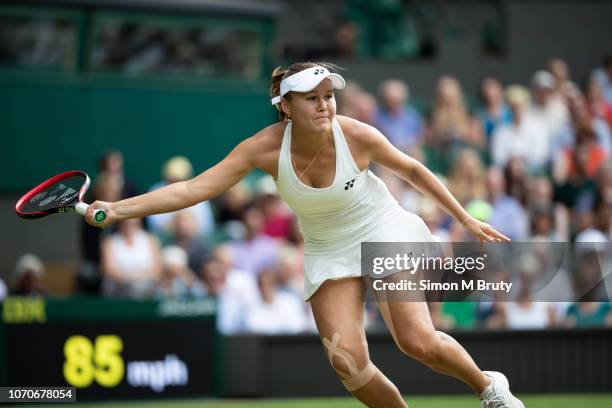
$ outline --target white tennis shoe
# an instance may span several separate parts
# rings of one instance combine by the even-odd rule
[[[517,398],[512,395],[509,388],[509,383],[505,375],[499,372],[488,371],[484,371],[484,374],[491,378],[491,384],[478,396],[482,400],[481,404],[481,408],[525,408],[524,404]]]

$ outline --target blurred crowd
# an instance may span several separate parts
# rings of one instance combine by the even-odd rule
[[[532,76],[527,84],[504,84],[496,77],[483,78],[479,88],[480,104],[469,106],[459,80],[449,74],[438,78],[428,110],[413,106],[408,84],[397,78],[381,82],[378,95],[371,94],[354,81],[338,94],[338,113],[356,118],[379,129],[397,148],[422,162],[439,177],[471,215],[490,224],[516,242],[571,242],[582,249],[580,260],[567,271],[569,292],[580,287],[580,271],[587,270],[592,259],[599,267],[600,287],[582,288],[580,302],[535,302],[530,284],[545,267],[541,258],[531,257],[521,265],[520,293],[517,298],[488,302],[446,302],[429,304],[434,323],[439,329],[470,328],[509,329],[612,325],[610,290],[602,283],[610,266],[612,186],[611,142],[612,110],[612,56],[607,56],[584,85],[574,83],[566,63],[556,58]],[[296,333],[316,330],[308,303],[303,302],[303,242],[295,216],[279,198],[272,178],[263,176],[249,182],[245,180],[217,198],[175,213],[119,222],[114,228],[102,230],[82,224],[82,258],[75,287],[77,292],[145,299],[194,299],[211,295],[219,300],[219,329],[224,333]],[[411,186],[383,168],[372,167],[404,209],[420,214],[434,235],[444,242],[460,242],[472,239],[461,226]],[[103,155],[88,200],[116,201],[140,192],[125,174],[122,152],[112,151]],[[20,294],[45,294],[40,282],[45,267],[37,257],[29,253],[18,261],[13,291]],[[162,167],[162,179],[150,189],[190,178],[195,174],[188,158],[179,156],[170,158]],[[373,331],[383,326],[374,305],[366,305],[366,325]]]
[[[126,22],[100,19],[97,23],[92,48],[91,62],[93,69],[100,71],[116,71],[132,74],[188,74],[193,76],[202,75],[206,76],[217,75],[251,78],[259,77],[261,68],[260,59],[262,51],[262,39],[259,31],[220,26],[185,25],[169,26],[147,22]]]
[[[263,40],[260,30],[233,25],[215,25],[176,18],[172,25],[148,20],[113,19],[95,16],[92,23],[93,29],[87,55],[88,69],[97,72],[115,72],[133,75],[184,74],[193,77],[204,77],[219,76],[234,78],[252,79],[261,77],[261,61],[263,50]],[[73,70],[77,67],[79,39],[79,23],[72,17],[55,17],[0,15],[0,66],[45,69]]]

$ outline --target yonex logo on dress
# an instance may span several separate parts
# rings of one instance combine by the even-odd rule
[[[345,183],[345,188],[343,189],[348,190],[350,187],[351,189],[354,185],[354,183],[356,179],[355,178]]]

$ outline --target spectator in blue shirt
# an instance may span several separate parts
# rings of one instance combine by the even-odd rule
[[[409,90],[407,85],[402,81],[395,79],[390,79],[383,82],[380,88],[380,94],[382,106],[378,111],[376,117],[376,126],[396,147],[405,152],[420,144],[422,140],[424,129],[423,120],[420,114],[414,107],[407,105],[409,98]]]
[[[510,124],[512,121],[512,112],[504,101],[503,89],[500,81],[495,78],[489,77],[482,80],[480,87],[480,97],[484,106],[478,111],[477,115],[480,121],[485,134],[488,145],[496,128],[501,125]]]
[[[592,76],[600,85],[603,91],[604,98],[607,102],[612,104],[612,54],[611,54],[604,57],[602,66],[598,68],[593,71]]]
[[[504,177],[502,170],[496,167],[492,167],[487,171],[486,180],[486,188],[488,195],[488,200],[493,209],[492,214],[488,221],[495,228],[501,231],[513,240],[518,241],[522,241],[528,238],[528,217],[526,212],[519,201],[515,198],[506,194],[506,189]]]

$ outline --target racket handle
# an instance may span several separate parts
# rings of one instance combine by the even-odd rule
[[[87,212],[89,205],[85,203],[81,202],[80,202],[75,205],[75,211],[79,214],[84,216]],[[106,212],[103,210],[99,209],[94,211],[94,218],[96,222],[101,223],[106,219]]]

